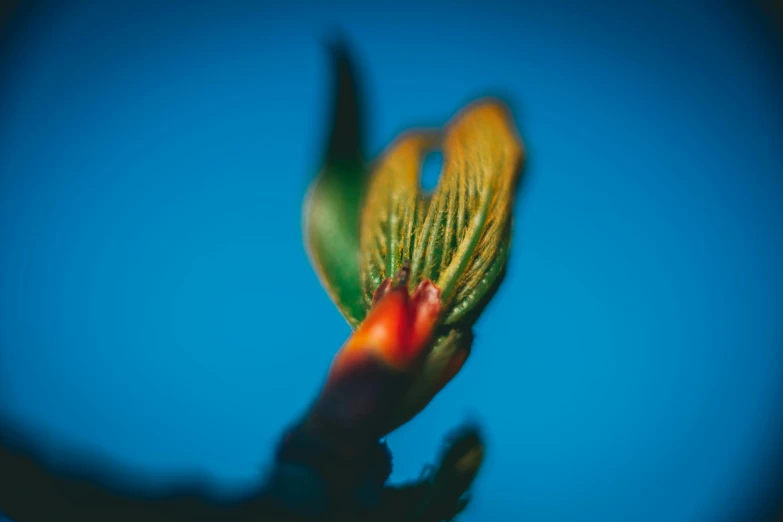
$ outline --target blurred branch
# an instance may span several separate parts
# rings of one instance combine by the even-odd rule
[[[228,498],[214,494],[206,482],[197,476],[185,478],[180,484],[162,488],[154,492],[138,478],[133,485],[127,479],[128,474],[115,465],[82,456],[76,466],[66,470],[47,464],[38,449],[16,429],[0,421],[0,512],[16,522],[32,522],[56,520],[78,520],[82,522],[126,521],[167,522],[217,521],[224,522],[319,522],[327,520],[337,522],[438,522],[451,519],[467,505],[465,494],[476,475],[483,453],[483,445],[477,428],[469,426],[459,428],[448,440],[434,472],[419,480],[397,486],[386,486],[381,490],[380,500],[374,508],[360,509],[350,505],[334,509],[310,509],[318,505],[308,501],[306,481],[286,480],[288,490],[305,491],[292,510],[283,505],[265,485],[245,495]]]

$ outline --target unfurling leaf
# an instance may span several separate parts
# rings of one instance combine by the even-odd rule
[[[411,384],[401,405],[390,419],[390,431],[409,420],[424,408],[432,399],[459,371],[470,353],[473,325],[502,277],[509,249],[514,194],[523,157],[522,144],[515,134],[508,111],[496,100],[485,100],[468,107],[449,124],[442,136],[434,131],[409,132],[398,139],[379,159],[370,176],[360,218],[360,265],[365,303],[371,304],[375,290],[410,259],[411,266],[409,284],[411,288],[425,280],[433,281],[440,290],[442,305],[439,334],[433,340],[432,347],[419,373]],[[420,186],[421,166],[426,155],[441,146],[445,165],[433,194],[427,194]]]
[[[437,144],[437,134],[413,133],[400,138],[392,147],[393,153],[384,155],[374,169],[362,210],[360,234],[360,250],[362,258],[362,279],[365,301],[371,303],[375,291],[384,281],[399,270],[405,261],[412,258],[417,227],[426,209],[426,203],[419,195],[419,167],[423,154]]]
[[[442,139],[444,169],[433,195],[426,195],[419,184],[421,164],[425,156],[439,145],[441,139],[435,132],[420,132],[407,134],[394,143],[379,160],[371,175],[362,209],[360,228],[360,265],[365,301],[369,304],[376,288],[399,269],[406,258],[411,261],[411,288],[424,279],[432,280],[440,290],[443,303],[442,325],[457,325],[472,312],[491,288],[502,271],[508,253],[514,192],[523,155],[521,143],[516,136],[506,109],[498,101],[490,100],[473,104],[448,125]]]

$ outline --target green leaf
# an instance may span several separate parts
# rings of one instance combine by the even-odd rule
[[[359,221],[361,200],[367,174],[363,153],[361,111],[355,68],[344,45],[338,44],[331,47],[335,80],[331,123],[323,167],[309,189],[305,201],[303,219],[305,246],[315,270],[328,293],[351,326],[356,327],[366,314],[367,308],[362,291],[359,266]]]

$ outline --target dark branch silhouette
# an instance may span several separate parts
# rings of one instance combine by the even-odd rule
[[[32,522],[56,520],[70,520],[86,522],[123,521],[273,521],[286,522],[331,520],[344,522],[357,521],[437,521],[450,519],[466,506],[465,493],[474,477],[475,468],[465,473],[463,460],[472,458],[482,447],[478,429],[468,426],[458,429],[449,441],[437,467],[422,479],[398,486],[380,485],[371,507],[332,498],[316,485],[323,476],[316,470],[320,468],[330,475],[343,473],[345,463],[338,458],[324,466],[330,456],[299,448],[288,448],[288,453],[279,451],[271,474],[263,484],[242,495],[226,496],[217,494],[206,481],[193,477],[153,492],[138,479],[136,485],[128,485],[127,471],[99,459],[82,456],[82,464],[70,467],[53,465],[29,439],[7,424],[2,424],[0,434],[0,511],[15,522]],[[375,446],[376,458],[366,458],[363,472],[388,476],[390,469],[384,444]]]

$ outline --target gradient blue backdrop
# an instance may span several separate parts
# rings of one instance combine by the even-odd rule
[[[318,284],[301,244],[301,199],[321,153],[330,70],[321,41],[337,23],[357,46],[371,108],[370,144],[375,154],[407,126],[445,123],[465,102],[488,92],[508,97],[529,150],[528,179],[518,204],[514,248],[505,285],[478,326],[474,355],[458,378],[417,418],[389,438],[395,454],[395,481],[415,477],[436,452],[446,431],[466,419],[479,419],[486,427],[490,452],[465,521],[702,521],[764,500],[776,478],[783,406],[783,54],[768,29],[745,10],[722,3],[696,9],[689,1],[605,6],[558,2],[482,2],[477,7],[415,3],[296,3],[274,8],[263,4],[82,2],[33,10],[11,23],[0,61],[0,373],[2,414],[38,433],[55,453],[62,447],[93,448],[133,468],[162,478],[186,470],[206,470],[227,487],[249,484],[264,470],[279,431],[308,403],[349,329]]]

